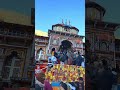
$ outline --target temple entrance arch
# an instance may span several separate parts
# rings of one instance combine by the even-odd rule
[[[73,45],[71,41],[67,40],[62,40],[60,45],[59,50],[63,49],[64,50],[72,49],[72,45]]]
[[[67,49],[72,47],[73,44],[68,40],[63,40],[61,43],[62,46],[63,44],[63,47],[67,48]]]

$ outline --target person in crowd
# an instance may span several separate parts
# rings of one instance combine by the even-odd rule
[[[85,84],[86,90],[95,90],[93,89],[92,88],[92,82],[91,78],[89,74],[90,74],[88,70],[87,69],[85,74],[87,75],[85,75],[87,79],[85,80]]]
[[[104,67],[103,68],[102,64],[99,64],[94,62],[93,66],[94,65],[95,66],[91,69],[94,69],[91,71],[93,71],[91,75],[92,83],[92,87],[93,85],[92,89],[94,90],[98,89],[97,85],[96,81],[97,83],[97,76],[101,75],[102,71],[103,73]],[[99,66],[98,67],[98,65],[99,65]]]
[[[51,85],[50,84],[48,80],[45,80],[45,74],[42,72],[41,72],[36,76],[35,85],[35,90],[53,90]]]
[[[76,86],[74,82],[70,82],[68,83],[67,84],[68,88],[70,88],[70,90],[76,90],[76,87],[77,83]],[[78,87],[78,86],[77,85],[77,87]]]
[[[60,90],[68,90],[67,87],[67,85],[65,83],[61,82],[60,85]]]
[[[79,90],[84,90],[84,81],[82,77],[80,77],[79,80]]]
[[[81,64],[82,67],[85,68],[85,58],[83,56],[83,60]]]
[[[44,90],[53,90],[52,86],[51,85],[48,80],[45,80],[44,83],[45,85]]]
[[[80,52],[78,52],[78,55],[76,59],[76,64],[77,66],[81,66],[81,63],[84,61],[81,55],[80,56]]]
[[[73,65],[73,56],[71,52],[72,51],[68,51],[67,53],[68,59],[68,63],[67,64],[69,65]]]
[[[111,88],[116,88],[118,77],[117,73],[117,69],[115,68],[112,69],[113,81],[112,79],[113,83],[112,85],[113,87]]]
[[[76,65],[76,59],[77,57],[76,52],[74,52],[73,57],[73,65]]]
[[[55,64],[61,63],[60,62],[59,58],[60,56],[55,50],[55,48],[52,48],[51,55],[52,55],[51,58],[54,63]]]
[[[48,63],[48,71],[51,70],[52,66],[53,68],[53,62],[52,64],[51,58],[49,58]]]
[[[55,52],[55,48],[52,48],[51,55],[50,59],[51,57],[51,61],[53,64],[57,64],[57,58],[56,57],[57,53]]]
[[[58,58],[58,55],[55,49],[56,48],[52,48],[52,52],[51,50],[52,56],[56,56],[54,57]]]
[[[114,68],[112,69],[113,79],[113,87],[111,88],[115,89],[113,88],[117,88],[117,84],[119,83],[118,80],[119,82],[118,78],[119,80],[119,75],[118,66],[116,64],[116,68]]]
[[[43,56],[43,51],[41,47],[37,52],[36,58],[37,56],[36,61],[36,62],[40,62],[40,61]]]
[[[53,64],[57,64],[57,58],[55,56],[51,56],[51,61]]]
[[[67,52],[65,51],[61,54],[60,58],[61,64],[68,64],[68,59]]]
[[[35,90],[42,90],[44,87],[45,74],[42,72],[41,72],[38,74],[37,75],[35,79]]]
[[[97,78],[97,86],[98,90],[111,90],[113,82],[113,76],[112,72],[108,67],[107,61],[103,60],[102,62],[103,66],[103,70],[100,70],[102,71],[98,73]]]
[[[57,63],[60,64],[60,58],[61,52],[59,50],[57,53]]]

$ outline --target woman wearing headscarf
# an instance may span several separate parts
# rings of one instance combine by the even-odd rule
[[[44,89],[44,85],[45,75],[43,72],[41,72],[37,74],[35,80],[35,90],[43,90]]]
[[[45,80],[45,75],[42,71],[41,73],[37,74],[35,84],[35,90],[53,90],[51,85],[50,84],[48,80]]]

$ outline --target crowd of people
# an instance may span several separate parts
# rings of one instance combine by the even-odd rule
[[[86,90],[116,90],[114,89],[113,89],[116,84],[117,86],[118,74],[119,72],[120,74],[119,70],[120,71],[119,67],[113,68],[109,66],[107,61],[105,60],[101,60],[103,61],[99,61],[87,62],[86,65],[87,63],[86,68],[86,74],[85,72],[86,76]]]
[[[79,51],[77,52],[72,52],[69,50],[65,50],[56,52],[54,47],[51,52],[51,56],[48,58],[48,62],[50,63],[57,64],[61,64],[74,65],[81,66],[85,67],[85,58],[81,55]]]

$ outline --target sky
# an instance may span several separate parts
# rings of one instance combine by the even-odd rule
[[[62,23],[62,18],[65,24],[66,21],[66,19],[68,23],[70,19],[70,23],[73,27],[74,26],[79,29],[79,35],[83,35],[84,37],[85,33],[85,0],[35,0],[35,29],[37,30],[41,30],[46,32],[49,30],[47,29],[52,29],[52,25],[60,23]]]
[[[34,8],[35,6],[36,16],[35,22],[36,26],[36,29],[42,30],[47,32],[49,28],[50,29],[52,28],[50,27],[54,24],[63,22],[62,21],[63,18],[65,23],[66,19],[71,21],[71,25],[75,26],[80,30],[79,33],[80,35],[84,35],[85,33],[85,5],[84,0],[0,0],[0,9],[5,9],[14,11],[25,14],[30,16],[31,14],[31,10],[32,6]],[[101,5],[106,9],[106,13],[104,17],[104,20],[109,22],[120,23],[120,14],[119,9],[120,5],[120,0],[101,0],[93,0]],[[120,33],[117,34],[120,36]]]
[[[24,14],[25,15],[30,16],[31,14],[31,8],[34,8],[35,6],[35,0],[0,0],[0,9],[9,10],[13,11]]]

